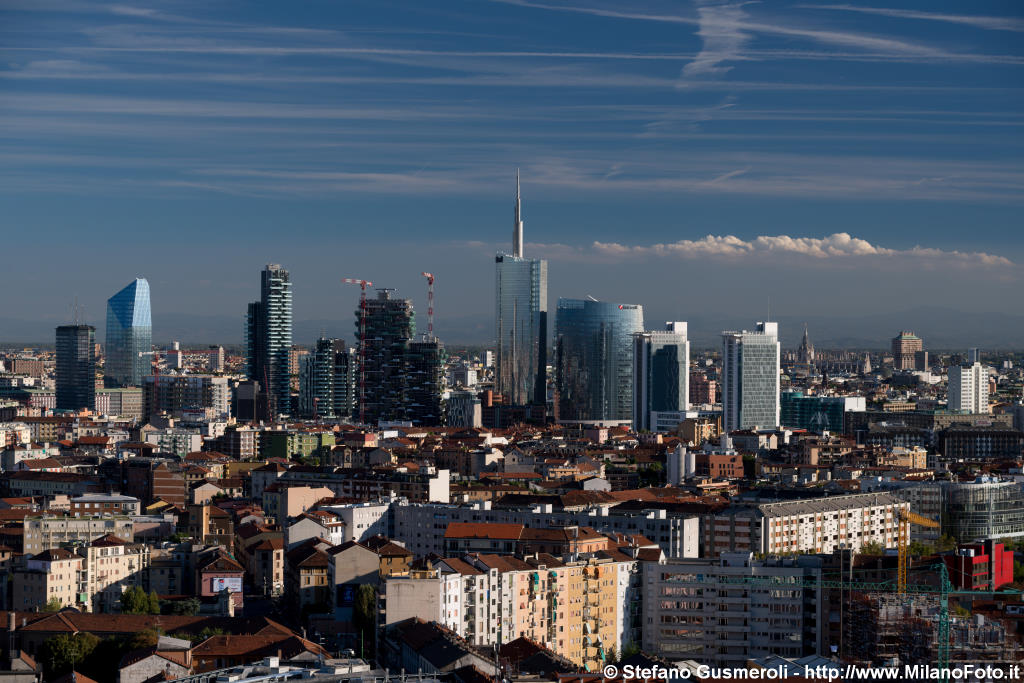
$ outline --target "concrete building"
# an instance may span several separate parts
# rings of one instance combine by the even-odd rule
[[[208,417],[231,417],[231,394],[228,377],[212,375],[189,375],[153,376],[144,377],[144,419],[150,420],[155,416],[165,412],[179,419],[184,411],[208,411]]]
[[[923,341],[911,331],[901,331],[892,341],[892,352],[895,370],[911,370],[918,369],[918,354],[923,352]]]
[[[26,555],[35,555],[48,549],[57,548],[73,542],[88,543],[108,534],[127,540],[133,539],[134,527],[132,519],[126,516],[74,517],[43,515],[36,517],[26,517],[24,521],[24,551]]]
[[[778,340],[778,322],[759,322],[754,332],[723,332],[722,406],[723,410],[723,429],[727,432],[744,429],[774,428],[780,425],[780,344]]]
[[[672,661],[689,660],[710,665],[744,670],[749,659],[771,655],[794,658],[821,653],[823,649],[823,619],[826,615],[821,588],[821,564],[818,558],[754,561],[750,553],[725,553],[720,558],[701,560],[668,560],[663,563],[643,563],[643,651]]]
[[[900,510],[910,511],[909,503],[889,493],[871,493],[835,496],[813,499],[731,507],[705,519],[703,557],[714,557],[726,552],[749,552],[765,554],[812,553],[832,553],[841,549],[857,550],[867,543],[876,543],[885,548],[895,548],[898,540],[898,517]]]
[[[948,391],[947,402],[949,410],[974,414],[984,414],[990,412],[989,403],[989,374],[988,369],[976,362],[972,365],[965,367],[959,365],[950,367],[948,373]]]

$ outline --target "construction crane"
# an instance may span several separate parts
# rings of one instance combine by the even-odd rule
[[[433,328],[434,310],[433,306],[434,302],[434,275],[425,271],[420,274],[427,279],[428,287],[428,337],[433,340]]]
[[[912,512],[901,509],[898,514],[898,557],[897,580],[897,592],[902,595],[906,593],[909,550],[910,525],[914,524],[931,528],[940,528],[940,523]]]
[[[366,302],[366,291],[368,287],[372,287],[373,283],[366,280],[354,278],[345,278],[341,281],[346,284],[355,284],[360,286],[361,290],[360,295],[359,338],[359,415],[360,423],[365,423],[365,367],[366,355],[365,332],[367,307]]]

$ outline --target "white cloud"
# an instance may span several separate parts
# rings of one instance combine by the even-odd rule
[[[614,257],[643,256],[669,256],[677,258],[771,256],[794,256],[818,261],[831,260],[881,259],[902,261],[925,266],[943,265],[953,267],[983,266],[1000,267],[1013,267],[1017,264],[1002,256],[981,252],[966,252],[918,246],[908,249],[896,249],[879,246],[841,231],[821,238],[793,237],[787,235],[759,236],[749,241],[732,235],[709,235],[696,240],[688,240],[645,246],[631,246],[618,243],[594,242],[589,251],[598,255]],[[589,250],[580,250],[580,255]]]

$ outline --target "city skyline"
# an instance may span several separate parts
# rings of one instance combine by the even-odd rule
[[[764,317],[766,301],[749,299],[752,283],[786,325],[841,310],[850,317],[900,313],[940,304],[952,313],[999,314],[1021,285],[1024,249],[1017,231],[1021,191],[1021,21],[1013,5],[997,3],[977,15],[952,2],[924,10],[839,5],[642,2],[627,12],[596,0],[591,3],[482,2],[394,13],[376,3],[312,4],[308,13],[285,14],[274,5],[255,3],[243,22],[216,5],[185,9],[55,2],[8,5],[4,22],[17,29],[2,50],[0,132],[8,248],[28,248],[39,233],[52,237],[47,273],[16,259],[7,266],[24,293],[0,309],[0,337],[9,342],[46,341],[77,292],[95,324],[106,296],[128,278],[142,276],[152,283],[157,340],[230,341],[196,315],[234,316],[252,264],[282,261],[296,274],[296,323],[310,321],[312,345],[327,311],[347,310],[353,297],[336,286],[339,277],[360,276],[406,292],[423,309],[421,270],[437,274],[437,334],[453,343],[488,343],[493,297],[477,284],[490,278],[488,258],[507,244],[508,190],[515,169],[521,167],[528,256],[550,262],[550,296],[576,296],[580,281],[595,298],[642,301],[652,319],[692,321],[695,341],[701,338],[700,314],[734,310],[733,321]],[[1024,317],[1002,320],[990,315],[983,346],[1011,345],[1024,329]],[[946,322],[926,334],[967,345],[960,323]],[[699,303],[678,301],[678,291],[700,291]],[[206,326],[211,336],[186,334]]]

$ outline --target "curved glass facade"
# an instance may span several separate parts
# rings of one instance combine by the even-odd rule
[[[141,386],[144,377],[151,373],[152,331],[149,282],[143,278],[138,278],[107,300],[104,379],[105,385],[109,387]]]
[[[1024,536],[1024,489],[1018,482],[978,481],[971,483],[949,484],[945,486],[945,503],[943,511],[943,530],[962,542]]]
[[[559,422],[629,422],[632,418],[633,386],[633,335],[643,331],[642,306],[573,299],[559,299],[556,317],[556,355]]]

